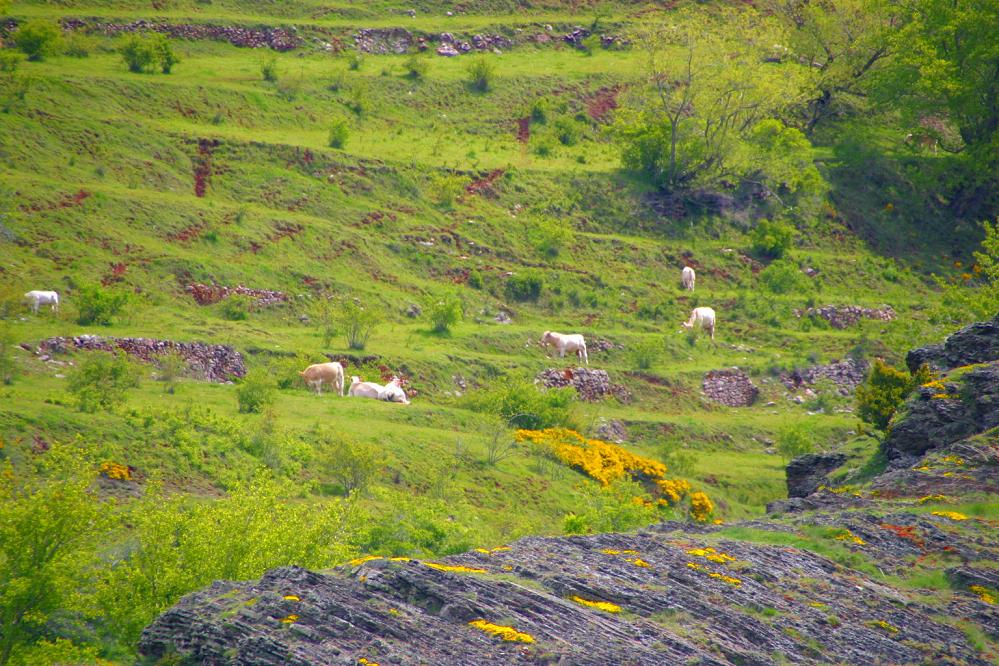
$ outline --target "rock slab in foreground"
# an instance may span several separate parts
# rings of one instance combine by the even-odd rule
[[[925,363],[939,370],[948,370],[962,366],[999,360],[999,313],[991,321],[977,322],[963,328],[950,336],[941,344],[931,345],[911,350],[906,357],[906,364],[913,373],[919,366]]]

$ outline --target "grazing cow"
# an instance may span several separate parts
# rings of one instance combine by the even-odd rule
[[[681,325],[687,329],[692,329],[696,326],[710,333],[711,340],[714,340],[715,321],[716,323],[715,311],[709,307],[698,307],[692,310],[689,320]]]
[[[46,291],[35,290],[27,292],[24,297],[31,307],[33,312],[37,314],[41,305],[46,305],[51,304],[53,312],[58,312],[59,302],[59,297],[57,292],[53,291]]]
[[[681,277],[682,287],[686,290],[694,291],[696,277],[694,269],[686,265],[682,270]]]
[[[566,352],[573,352],[588,365],[588,358],[585,340],[582,334],[561,334],[556,332],[546,331],[541,339],[541,343],[547,346],[554,347],[559,353],[559,358],[564,358]]]
[[[321,395],[321,389],[323,382],[335,387],[341,397],[344,395],[344,370],[342,365],[338,362],[327,362],[329,363],[313,364],[306,368],[306,370],[299,373],[307,384],[312,387],[317,391],[317,395]]]
[[[384,401],[405,404],[409,404],[409,400],[401,387],[401,380],[397,377],[393,377],[391,381],[386,385],[382,389],[379,393],[378,398]]]
[[[381,392],[386,388],[379,384],[372,382],[362,382],[358,376],[352,376],[352,382],[348,390],[348,395],[354,397],[363,397],[375,399],[379,399]]]

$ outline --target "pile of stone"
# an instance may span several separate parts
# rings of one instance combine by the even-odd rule
[[[425,51],[431,47],[431,43],[437,42],[436,52],[440,55],[449,57],[471,52],[509,48],[513,43],[509,38],[496,34],[475,34],[469,37],[460,37],[448,32],[441,33],[437,35],[415,35],[404,28],[379,28],[375,29],[360,29],[354,36],[355,47],[361,52],[376,54],[399,54],[406,53],[414,47],[421,51]]]
[[[400,54],[405,53],[414,45],[414,37],[409,31],[401,28],[386,28],[382,29],[360,29],[354,36],[355,45],[360,52],[375,54]]]
[[[598,421],[594,430],[595,436],[601,440],[608,441],[620,444],[628,440],[628,432],[623,422],[619,420],[601,418]]]
[[[838,388],[841,395],[851,395],[856,388],[864,381],[869,365],[866,360],[849,358],[824,365],[818,365],[796,370],[789,373],[783,373],[780,377],[781,382],[790,390],[797,390],[801,388],[814,385],[819,379],[827,379],[833,382]]]
[[[624,386],[612,383],[607,371],[576,367],[578,368],[549,368],[538,375],[535,380],[547,388],[560,388],[570,386],[576,389],[579,399],[590,402],[600,401],[608,395],[612,395],[625,402],[631,400],[631,394]]]
[[[301,45],[302,41],[295,33],[283,28],[250,28],[232,25],[198,24],[175,24],[141,19],[128,23],[113,23],[87,20],[78,18],[69,18],[62,21],[62,25],[65,30],[80,30],[110,36],[126,33],[145,32],[151,31],[165,34],[172,38],[189,40],[208,39],[228,42],[234,46],[252,48],[268,47],[278,51],[288,51]]]
[[[885,321],[891,321],[896,318],[896,313],[891,306],[885,306],[881,308],[866,308],[859,306],[839,306],[828,305],[817,307],[813,307],[802,310],[794,310],[795,317],[812,316],[817,316],[828,321],[831,326],[836,329],[844,329],[855,324],[864,318]]]
[[[758,398],[759,390],[752,382],[747,374],[738,368],[709,371],[704,377],[702,387],[704,394],[711,400],[720,404],[732,407],[739,407],[752,405]]]
[[[231,287],[220,285],[208,285],[196,283],[187,286],[185,290],[190,293],[199,305],[207,305],[216,303],[233,295],[240,295],[249,297],[254,299],[257,306],[267,306],[287,302],[289,297],[283,292],[271,290],[249,288],[242,285]]]
[[[83,335],[71,337],[51,337],[40,342],[36,353],[43,356],[77,350],[116,352],[120,351],[146,362],[154,362],[157,358],[170,353],[177,353],[186,361],[193,375],[215,382],[225,382],[245,376],[246,369],[242,355],[229,345],[216,345],[197,342],[180,342],[143,338],[124,338]]]

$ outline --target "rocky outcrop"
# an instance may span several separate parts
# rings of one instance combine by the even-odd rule
[[[794,459],[786,466],[786,480],[789,498],[805,497],[813,493],[826,483],[826,476],[841,465],[846,459],[845,454],[809,454]]]
[[[475,34],[468,36],[457,35],[447,32],[436,34],[417,34],[402,28],[372,28],[358,30],[353,37],[358,51],[375,54],[403,54],[415,47],[421,51],[428,50],[433,42],[438,44],[437,51],[438,55],[451,56],[477,51],[509,48],[513,44],[509,38],[496,34]]]
[[[612,383],[607,371],[578,367],[576,368],[549,368],[538,375],[535,381],[548,388],[559,388],[571,386],[576,389],[579,399],[590,402],[599,401],[608,396],[612,395],[625,402],[631,400],[631,394],[624,386]]]
[[[908,400],[895,418],[883,443],[883,448],[889,459],[909,460],[921,456],[931,449],[946,446],[957,441],[999,426],[999,361],[957,370],[947,377],[918,388]]]
[[[816,316],[826,320],[833,329],[844,329],[854,325],[862,319],[871,319],[883,321],[891,321],[897,316],[892,306],[885,306],[881,308],[867,308],[859,306],[841,306],[827,305],[818,307],[811,307],[804,310],[795,310],[794,314],[799,318],[805,316]]]
[[[177,353],[187,361],[190,371],[196,376],[215,382],[225,382],[242,377],[247,373],[242,355],[230,346],[209,344],[198,342],[179,342],[158,339],[105,337],[93,335],[82,335],[71,337],[54,337],[43,340],[39,343],[37,353],[42,354],[60,353],[77,350],[115,352],[119,351],[146,362],[154,362],[157,358],[166,354]]]
[[[758,399],[759,391],[746,373],[737,368],[710,371],[703,377],[702,388],[705,395],[714,402],[728,406],[737,407],[752,405]]]
[[[897,498],[952,497],[966,493],[990,493],[999,494],[999,431],[991,431],[935,450],[907,465],[896,463],[893,467],[873,480],[869,488],[879,497],[893,499]]]
[[[124,33],[158,32],[173,38],[190,40],[207,39],[227,42],[235,46],[253,48],[267,47],[280,51],[292,50],[302,44],[301,39],[290,30],[282,28],[252,28],[234,25],[198,24],[179,24],[141,19],[128,23],[114,23],[95,20],[75,18],[62,19],[62,27],[66,30],[82,30],[109,36],[113,36]]]
[[[813,386],[819,379],[826,379],[832,381],[838,388],[842,395],[851,395],[857,387],[864,381],[869,365],[866,360],[849,358],[839,361],[835,361],[829,364],[812,366],[801,369],[796,369],[791,372],[782,374],[780,380],[789,390],[796,390],[804,387]]]
[[[627,429],[622,421],[600,417],[594,429],[594,433],[598,439],[609,441],[619,444],[628,441],[628,434]]]
[[[985,322],[978,322],[961,329],[947,338],[944,343],[922,347],[910,351],[906,358],[906,363],[910,370],[914,371],[921,365],[925,363],[938,370],[948,370],[967,365],[999,360],[999,313],[992,320]]]
[[[267,306],[287,302],[289,297],[283,292],[272,290],[250,288],[240,285],[233,287],[213,284],[209,285],[196,283],[187,286],[185,289],[199,305],[206,305],[216,303],[233,295],[242,295],[254,299],[256,306]]]
[[[985,666],[989,661],[976,650],[962,631],[950,625],[912,591],[795,547],[735,541],[724,537],[724,527],[667,523],[634,533],[562,538],[525,538],[506,548],[477,550],[438,562],[368,557],[324,574],[293,567],[274,569],[254,583],[219,582],[182,600],[143,631],[139,651],[153,660],[174,653],[198,664],[421,664],[698,664],[704,666],[780,663],[816,664],[941,663]],[[798,522],[830,525],[830,533],[850,536],[837,542],[873,558],[882,571],[902,573],[912,558],[944,547],[969,559],[994,559],[999,551],[995,532],[973,536],[954,529],[947,518],[896,513],[875,516],[860,512],[842,515],[834,512],[793,518],[789,525],[757,520],[744,526],[760,533],[794,535]],[[966,590],[956,591],[948,615],[991,619],[989,607]],[[506,628],[508,641],[481,629],[490,625]]]

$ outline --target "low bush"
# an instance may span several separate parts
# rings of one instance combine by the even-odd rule
[[[567,222],[545,217],[535,220],[528,228],[528,237],[531,243],[538,252],[547,257],[552,258],[557,257],[561,252],[573,239],[572,228]]]
[[[548,97],[540,97],[534,100],[530,109],[529,116],[532,122],[543,124],[547,122],[552,112],[552,104]]]
[[[495,68],[483,55],[472,59],[467,68],[468,81],[471,88],[480,92],[486,92],[491,89],[493,80],[495,73]]]
[[[343,149],[349,137],[350,128],[346,120],[342,118],[336,118],[331,123],[328,138],[328,144],[330,148]]]
[[[85,58],[89,56],[94,47],[94,41],[88,36],[78,32],[72,32],[65,40],[64,53],[70,57],[81,58]]]
[[[434,200],[442,207],[448,209],[452,208],[457,200],[465,190],[469,178],[448,173],[435,174],[431,179],[430,186]]]
[[[858,416],[865,422],[883,432],[887,432],[892,418],[897,410],[903,403],[908,395],[920,385],[930,382],[934,375],[926,365],[921,366],[914,374],[896,368],[879,359],[875,359],[864,382],[856,389],[857,410]]]
[[[474,289],[481,290],[484,286],[484,279],[482,273],[476,269],[472,269],[469,273],[467,281],[468,286]]]
[[[128,390],[140,386],[140,371],[124,354],[112,354],[104,352],[86,352],[84,357],[70,373],[68,379],[68,390],[75,396],[79,410],[84,412],[109,411],[125,402]]]
[[[664,349],[663,340],[656,338],[644,338],[631,346],[630,356],[634,367],[640,370],[647,370],[653,366],[661,357]]]
[[[405,61],[404,66],[407,73],[407,77],[416,80],[420,80],[426,77],[429,67],[429,61],[427,57],[417,54],[413,54]]]
[[[271,83],[276,82],[279,78],[279,68],[276,55],[271,53],[265,56],[260,63],[260,73],[263,80]]]
[[[783,259],[772,263],[759,273],[759,277],[765,288],[773,294],[783,294],[799,292],[804,290],[810,285],[796,263],[788,259]]]
[[[508,278],[505,287],[505,292],[508,298],[518,301],[537,301],[543,291],[545,284],[543,275],[536,271],[528,270],[521,273],[514,274]]]
[[[5,319],[0,319],[0,385],[8,385],[12,384],[18,373],[19,368],[16,360],[12,352],[16,345],[16,338],[9,321]]]
[[[56,22],[44,19],[34,19],[23,24],[14,34],[14,41],[18,49],[27,56],[29,61],[40,61],[49,56],[55,55],[60,51],[62,44],[62,31]]]
[[[360,442],[341,434],[321,434],[317,432],[313,434],[312,441],[318,451],[317,459],[314,467],[322,478],[330,479],[341,487],[346,495],[365,490],[382,464],[383,456],[382,450],[374,445]]]
[[[253,304],[253,299],[248,296],[240,294],[234,294],[225,299],[221,302],[220,309],[224,318],[230,321],[239,321],[246,320]]]
[[[343,299],[336,307],[333,318],[335,331],[344,336],[347,347],[357,350],[363,350],[374,330],[382,320],[377,308],[366,307],[356,299]]]
[[[239,413],[260,413],[274,402],[276,389],[275,381],[265,369],[257,368],[249,371],[236,388],[236,394],[238,405]]]
[[[555,389],[542,389],[526,379],[504,378],[487,387],[466,394],[463,405],[475,411],[491,414],[500,418],[509,425],[518,428],[535,430],[559,426],[574,428],[576,419],[574,411],[576,391],[570,387]]]
[[[563,116],[556,120],[553,127],[555,135],[560,143],[566,146],[573,146],[577,144],[582,137],[582,131],[578,122],[571,118]]]
[[[166,392],[170,393],[174,393],[176,385],[178,379],[182,377],[188,372],[189,368],[187,361],[180,353],[175,351],[158,357],[156,363],[158,370],[156,380],[164,383]]]
[[[112,318],[118,314],[127,303],[129,298],[127,293],[107,290],[97,285],[88,285],[80,288],[75,298],[78,311],[77,323],[81,325],[89,325],[94,324],[106,326],[111,325]]]
[[[170,41],[163,35],[159,33],[145,34],[129,34],[121,44],[118,50],[130,71],[136,73],[145,72],[157,65],[162,73],[169,74],[173,66],[178,63],[179,59],[173,51]]]
[[[761,219],[751,235],[753,250],[757,255],[770,258],[782,258],[792,246],[795,233],[794,226],[784,222]]]
[[[796,423],[782,429],[777,436],[777,450],[785,463],[797,457],[810,453],[814,450],[814,434],[811,427],[804,423]]]
[[[424,309],[425,315],[430,323],[432,331],[436,333],[447,333],[454,326],[462,320],[463,314],[463,304],[459,296],[455,294],[446,294],[428,300]]]
[[[537,135],[532,141],[532,151],[537,157],[547,158],[553,155],[556,149],[556,142],[553,137],[546,133]]]

